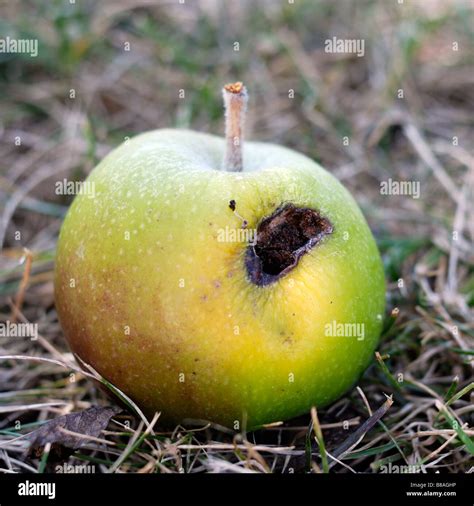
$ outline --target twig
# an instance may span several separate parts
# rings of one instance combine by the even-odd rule
[[[422,136],[420,132],[413,123],[408,123],[404,125],[404,131],[406,136],[420,157],[424,162],[433,172],[435,176],[449,194],[455,203],[459,201],[459,192],[456,187],[456,186],[434,155],[429,146]]]
[[[25,262],[25,266],[22,278],[19,286],[12,313],[11,320],[14,324],[17,320],[23,304],[26,290],[30,277],[33,257],[33,253],[28,249],[24,247],[24,255],[21,260],[21,262]]]

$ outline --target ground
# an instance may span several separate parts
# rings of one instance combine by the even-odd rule
[[[251,97],[246,135],[255,140],[277,142],[316,159],[348,187],[364,211],[382,253],[387,281],[387,321],[376,357],[358,384],[331,407],[246,435],[212,425],[161,430],[158,417],[142,421],[135,405],[113,416],[103,432],[90,438],[64,462],[78,470],[134,472],[395,472],[410,464],[416,471],[469,472],[473,457],[474,253],[474,189],[473,120],[472,3],[465,1],[358,2],[352,1],[238,1],[219,8],[215,1],[160,2],[152,8],[148,2],[1,2],[0,29],[13,37],[38,40],[38,55],[0,53],[0,188],[1,204],[0,241],[3,245],[0,270],[1,320],[38,323],[38,339],[0,337],[0,472],[43,472],[61,460],[48,444],[43,451],[27,455],[28,439],[18,437],[44,425],[46,421],[75,411],[114,404],[105,392],[114,387],[101,385],[78,367],[65,341],[55,312],[52,281],[55,249],[59,228],[72,196],[55,194],[55,185],[65,179],[82,181],[99,160],[128,136],[159,127],[183,127],[220,134],[223,130],[220,89],[223,83],[239,79],[246,83]],[[358,39],[358,52],[326,52],[334,39]]]

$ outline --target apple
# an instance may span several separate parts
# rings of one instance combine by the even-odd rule
[[[128,395],[148,414],[160,410],[163,423],[174,423],[189,419],[208,420],[237,429],[250,429],[289,418],[333,402],[354,384],[370,362],[379,338],[385,302],[385,286],[381,258],[368,225],[351,195],[332,175],[306,156],[277,145],[243,141],[243,121],[248,93],[240,82],[223,88],[227,113],[226,138],[186,130],[162,129],[138,135],[115,149],[94,169],[86,181],[95,191],[77,195],[64,221],[58,242],[55,272],[55,296],[60,322],[73,352]]]

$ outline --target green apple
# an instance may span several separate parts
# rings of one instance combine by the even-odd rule
[[[385,286],[381,259],[369,227],[351,195],[332,175],[306,156],[274,144],[241,141],[244,87],[227,87],[227,139],[186,130],[163,129],[141,134],[113,150],[94,170],[87,180],[94,193],[77,195],[64,221],[58,242],[55,276],[56,304],[61,324],[74,353],[132,398],[147,414],[160,410],[163,422],[179,422],[186,419],[205,419],[238,429],[251,429],[302,414],[312,407],[332,403],[353,385],[370,362],[380,334],[385,300]]]

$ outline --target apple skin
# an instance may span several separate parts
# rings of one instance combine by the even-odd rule
[[[55,274],[55,296],[60,322],[73,351],[129,396],[147,413],[162,411],[161,421],[172,424],[187,419],[206,419],[229,427],[250,429],[305,413],[314,405],[320,407],[335,401],[356,382],[373,356],[381,330],[385,301],[385,283],[380,255],[366,221],[351,195],[335,178],[308,157],[273,144],[246,142],[243,147],[244,171],[240,173],[221,171],[225,140],[210,135],[183,130],[164,129],[141,134],[113,150],[87,178],[95,184],[95,197],[77,195],[62,226],[57,251]],[[297,266],[276,282],[262,287],[249,281],[245,267],[246,242],[218,242],[219,231],[240,229],[241,221],[228,206],[234,199],[237,211],[254,230],[265,216],[270,216],[284,203],[315,209],[331,221],[335,230],[301,258]],[[326,324],[364,324],[364,337],[328,336]]]

